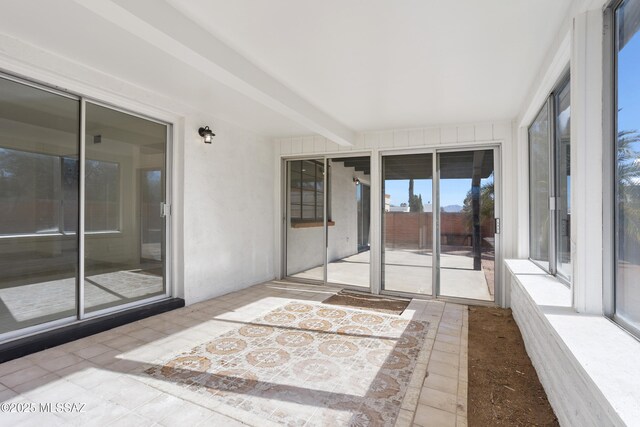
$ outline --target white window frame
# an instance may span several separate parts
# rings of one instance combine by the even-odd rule
[[[549,136],[549,212],[549,236],[548,249],[549,255],[548,266],[538,261],[531,258],[531,242],[529,237],[529,245],[528,250],[529,256],[529,260],[550,274],[554,276],[562,283],[570,287],[572,278],[566,276],[557,270],[558,258],[558,243],[559,216],[557,208],[559,190],[557,177],[558,167],[557,163],[558,143],[556,136],[557,124],[556,122],[557,94],[568,85],[570,85],[570,71],[566,70],[561,75],[560,79],[554,84],[551,92],[546,98],[538,111],[527,128],[528,185],[529,194],[531,194],[532,188],[530,171],[532,166],[531,152],[530,129],[535,120],[546,106],[548,110]],[[528,233],[530,237],[531,217],[531,204],[529,198],[528,215],[529,228]]]

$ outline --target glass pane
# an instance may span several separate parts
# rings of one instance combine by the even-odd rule
[[[166,126],[87,102],[85,193],[85,310],[89,312],[123,304],[165,293],[164,270],[165,254],[164,233],[165,221],[160,213],[161,205],[165,200],[165,169],[167,134]]]
[[[79,102],[41,90],[0,78],[0,334],[59,319],[76,315],[76,286],[78,250],[76,231],[78,222],[78,169],[74,166],[69,167],[69,159],[77,159],[79,143]]]
[[[301,174],[302,184],[302,191],[291,188],[287,206],[288,222],[286,231],[287,245],[287,276],[304,279],[324,281],[324,272],[323,223],[324,219],[323,194],[316,191],[324,179],[323,174],[324,159],[316,160],[294,161],[287,162],[287,173],[292,187],[296,180],[295,176]]]
[[[529,169],[530,177],[529,181],[530,205],[530,258],[539,262],[548,270],[549,263],[550,215],[549,196],[550,133],[548,113],[548,104],[545,105],[529,129]]]
[[[330,167],[330,190],[331,222],[328,228],[328,261],[327,272],[328,282],[361,287],[369,289],[370,263],[370,237],[369,233],[370,209],[370,157],[348,157],[328,160]]]
[[[617,186],[617,228],[616,232],[617,240],[616,249],[617,255],[616,278],[616,314],[640,331],[640,255],[640,99],[640,18],[640,1],[624,1],[616,11],[617,59],[618,66],[617,73]]]
[[[414,154],[414,155],[383,156],[383,183],[384,209],[382,229],[383,244],[382,257],[382,274],[383,288],[389,290],[432,295],[433,238],[432,219],[432,154]]]
[[[85,209],[85,232],[113,231],[119,231],[120,180],[119,164],[116,162],[94,160],[87,158],[85,164],[86,164],[85,183],[86,192]]]
[[[439,175],[440,235],[439,265],[440,295],[490,301],[494,300],[495,230],[495,201],[493,151],[488,150],[443,153],[438,154]]]
[[[556,157],[557,213],[558,221],[556,233],[557,248],[557,270],[559,274],[570,280],[572,275],[571,264],[570,230],[571,226],[570,221],[571,210],[570,201],[570,98],[570,86],[568,81],[555,97],[556,107]]]

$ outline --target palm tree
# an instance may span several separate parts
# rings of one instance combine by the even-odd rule
[[[480,187],[480,224],[483,224],[487,218],[494,218],[495,206],[495,192],[494,181],[487,182]],[[470,190],[464,199],[462,211],[465,215],[465,220],[468,230],[471,230],[473,226],[472,191]]]

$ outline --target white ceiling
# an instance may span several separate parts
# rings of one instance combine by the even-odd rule
[[[516,118],[549,45],[572,0],[393,0],[167,0],[171,5],[320,111],[355,131]],[[3,12],[0,16],[0,32],[7,34],[193,106],[221,118],[269,136],[280,136],[309,133],[308,128],[239,92],[210,74],[128,31],[112,19],[105,19],[71,0],[12,0],[3,4]],[[154,8],[149,6],[144,13],[153,16]]]
[[[367,0],[268,0],[167,0],[176,8],[315,105],[355,130],[363,130],[418,126],[428,124],[481,121],[495,119],[511,119],[517,115],[546,51],[569,7],[570,0]]]

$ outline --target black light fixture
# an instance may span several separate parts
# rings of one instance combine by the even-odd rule
[[[200,127],[198,131],[199,135],[204,138],[204,142],[208,144],[212,144],[212,140],[215,135],[209,127],[210,126],[206,126],[204,127]]]
[[[353,177],[353,182],[354,182],[356,186],[361,184],[361,183],[358,177]]]

